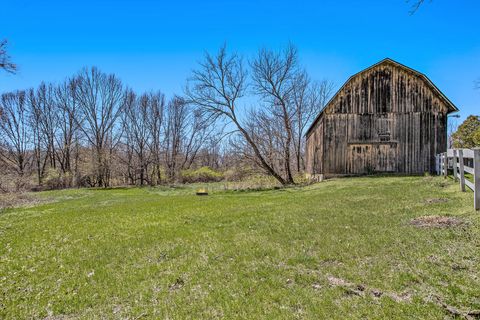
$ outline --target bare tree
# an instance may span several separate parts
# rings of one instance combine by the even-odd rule
[[[75,96],[78,103],[80,119],[76,121],[83,124],[80,128],[89,143],[92,147],[95,153],[95,165],[96,185],[101,186],[108,187],[110,183],[110,167],[113,149],[118,142],[121,135],[121,131],[118,127],[118,118],[124,107],[126,100],[126,93],[120,80],[114,74],[108,75],[94,67],[89,69],[85,67],[78,75]]]
[[[125,105],[123,121],[123,126],[127,140],[126,144],[129,150],[132,150],[137,160],[138,168],[134,168],[134,170],[139,172],[139,184],[143,186],[146,183],[148,183],[148,166],[150,162],[149,158],[148,149],[150,134],[149,118],[151,117],[149,105],[150,105],[150,99],[149,95],[145,94],[139,97],[135,96],[133,92],[128,93],[127,103]]]
[[[222,142],[224,135],[222,130],[215,130],[212,134],[208,134],[206,138],[202,141],[202,148],[199,148],[195,158],[199,160],[199,165],[203,167],[205,166],[216,169],[220,169],[225,164],[224,159],[224,153],[223,155],[225,145]],[[228,163],[228,165],[233,165],[233,163]]]
[[[294,107],[294,115],[292,119],[294,130],[294,146],[296,161],[296,169],[299,173],[303,168],[303,161],[302,157],[303,145],[303,133],[307,122],[309,121],[310,115],[314,111],[311,109],[317,109],[312,105],[317,102],[314,101],[316,97],[310,89],[310,80],[305,72],[303,72],[298,74],[295,80],[295,83],[292,94],[292,100]]]
[[[285,148],[285,134],[283,117],[277,113],[272,113],[265,109],[250,110],[245,123],[245,128],[268,164],[271,167],[277,172],[285,174],[284,152]],[[232,139],[233,144],[239,154],[243,157],[256,165],[262,167],[250,145],[243,139]]]
[[[277,52],[265,49],[260,50],[257,57],[251,64],[253,73],[254,89],[266,103],[271,112],[282,119],[284,127],[285,138],[283,152],[284,153],[285,179],[287,184],[294,184],[291,166],[291,154],[293,134],[292,121],[291,117],[293,108],[291,101],[299,72],[297,49],[290,44],[285,50]]]
[[[420,7],[424,4],[425,0],[415,0],[411,6],[410,13],[412,15],[416,13]],[[408,0],[407,0],[407,2],[411,2]]]
[[[28,151],[30,146],[31,138],[28,122],[28,112],[26,104],[25,91],[16,91],[18,92],[6,93],[1,96],[0,115],[0,144],[5,150],[0,155],[5,163],[13,167],[18,176],[23,177],[26,171],[29,159]]]
[[[152,167],[150,182],[153,186],[161,183],[162,179],[161,173],[162,169],[162,128],[164,121],[165,98],[161,92],[157,92],[148,94],[148,100],[147,107],[149,116],[147,119],[147,124],[148,126],[150,139],[148,141],[148,145],[151,157]]]
[[[186,92],[189,102],[197,106],[209,119],[226,121],[234,125],[240,134],[245,140],[251,148],[259,164],[266,172],[274,177],[283,185],[289,183],[268,163],[250,134],[242,124],[237,114],[237,103],[239,99],[243,97],[247,88],[247,75],[243,65],[242,58],[235,54],[228,55],[224,45],[214,57],[207,53],[204,61],[200,63],[199,69],[194,71],[187,85]]]
[[[192,105],[188,105],[186,124],[186,130],[181,143],[181,151],[183,159],[179,169],[189,169],[195,161],[200,150],[208,145],[213,146],[220,140],[223,134],[223,126],[215,126],[211,119],[207,117],[199,110],[194,109]]]
[[[63,173],[67,174],[74,173],[76,178],[78,179],[78,140],[77,142],[79,127],[82,124],[76,119],[79,119],[79,110],[77,98],[75,94],[78,80],[74,79],[68,79],[55,88],[56,108],[58,123],[58,133],[55,137],[56,143],[55,153],[61,169]]]
[[[46,156],[49,162],[51,168],[56,169],[57,164],[56,153],[56,146],[55,142],[57,129],[59,124],[58,114],[56,109],[55,88],[50,84],[41,83],[37,90],[29,90],[29,105],[34,119],[33,126],[36,126],[37,132],[39,136],[38,138],[43,145],[37,147],[46,151]]]
[[[332,82],[325,80],[318,82],[311,82],[306,72],[298,73],[297,78],[296,77],[292,96],[294,107],[294,116],[292,117],[294,138],[294,143],[297,171],[300,172],[304,170],[304,158],[305,136],[307,127],[320,112],[321,110],[326,104],[333,92],[334,86]]]
[[[32,134],[33,154],[37,175],[38,185],[42,185],[49,157],[50,146],[48,141],[50,141],[45,133],[44,123],[44,117],[43,113],[45,108],[45,100],[39,87],[37,91],[33,89],[28,90],[28,100],[29,123]]]
[[[133,142],[133,131],[128,117],[126,113],[123,113],[121,116],[122,127],[123,133],[120,145],[121,153],[119,159],[126,166],[126,170],[123,174],[125,182],[131,185],[136,185],[136,160],[134,155]],[[129,108],[129,104],[134,103],[129,95],[127,95],[126,108]]]
[[[187,121],[188,115],[188,106],[185,100],[180,97],[176,96],[167,104],[166,115],[166,119],[164,133],[165,131],[165,161],[168,178],[171,182],[175,180],[180,161],[182,142],[183,142],[188,123]]]
[[[9,73],[15,73],[17,70],[17,65],[12,62],[7,50],[8,42],[6,39],[0,41],[0,69],[2,69]]]

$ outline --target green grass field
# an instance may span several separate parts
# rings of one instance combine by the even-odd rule
[[[412,318],[441,319],[451,316],[450,306],[465,313],[480,308],[480,212],[474,213],[472,192],[461,193],[456,183],[437,177],[365,177],[333,180],[305,187],[260,191],[223,191],[220,184],[210,186],[210,195],[202,198],[194,195],[195,186],[175,189],[161,188],[94,190],[70,190],[38,193],[34,196],[49,201],[32,207],[7,209],[0,213],[0,318],[5,319],[231,319]],[[441,228],[418,227],[410,224],[411,219],[427,215],[451,216],[464,222],[457,226]]]

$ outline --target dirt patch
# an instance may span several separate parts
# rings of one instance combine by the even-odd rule
[[[422,227],[441,228],[454,227],[465,223],[460,219],[452,217],[432,215],[433,216],[424,216],[413,219],[410,222],[410,224],[418,227]]]
[[[169,286],[169,290],[171,291],[175,291],[182,288],[183,287],[185,283],[183,279],[181,278],[177,278],[175,282]]]
[[[49,315],[46,317],[42,319],[45,320],[67,320],[74,319],[74,317],[65,315]]]
[[[379,298],[383,296],[388,297],[398,303],[403,302],[411,302],[411,294],[407,292],[404,292],[400,294],[393,292],[387,292],[374,288],[370,288],[363,284],[356,284],[352,283],[340,278],[329,276],[327,279],[331,286],[340,287],[344,290],[346,294],[351,295],[355,295],[363,297],[368,296],[375,298]]]
[[[434,184],[436,187],[443,188],[447,187],[448,185],[447,181],[438,181],[434,182]]]
[[[353,284],[343,279],[334,277],[332,276],[330,276],[326,278],[332,286],[352,286]]]
[[[404,292],[400,294],[394,293],[388,293],[388,296],[392,299],[397,302],[409,302],[411,299],[412,298],[410,293],[408,292]]]
[[[447,304],[438,296],[432,295],[425,298],[424,299],[425,302],[430,303],[432,302],[442,307],[447,312],[451,315],[456,318],[460,318],[469,320],[480,319],[480,310],[471,310],[464,308],[458,308]]]
[[[449,199],[445,198],[427,198],[426,200],[425,198],[425,203],[430,204],[440,203],[444,203],[449,201]]]
[[[312,288],[316,290],[320,290],[322,288],[321,284],[317,283],[313,283],[312,286]]]

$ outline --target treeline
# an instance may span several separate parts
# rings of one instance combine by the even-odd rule
[[[58,85],[42,84],[35,89],[5,93],[1,96],[0,134],[1,138],[0,148],[2,183],[4,189],[13,181],[17,190],[31,185],[33,175],[39,187],[47,183],[49,187],[94,186],[105,187],[122,184],[155,185],[176,180],[180,171],[195,165],[219,167],[219,132],[198,112],[182,98],[176,96],[167,101],[161,92],[138,94],[125,87],[116,76],[103,73],[96,68],[85,68],[80,73]]]
[[[36,88],[1,94],[0,110],[0,189],[4,191],[26,189],[34,187],[51,188],[78,187],[107,187],[115,185],[156,185],[165,183],[182,182],[182,172],[208,166],[216,170],[259,170],[273,176],[283,184],[294,183],[294,175],[302,172],[304,167],[304,133],[308,125],[324,105],[332,90],[332,84],[327,81],[312,82],[305,71],[299,66],[297,53],[294,47],[290,46],[285,50],[276,52],[263,49],[245,66],[242,57],[236,54],[228,55],[223,47],[215,57],[207,54],[189,80],[184,96],[174,96],[167,100],[160,91],[138,94],[124,85],[116,75],[103,73],[96,68],[85,68],[72,77],[59,84],[42,83]]]

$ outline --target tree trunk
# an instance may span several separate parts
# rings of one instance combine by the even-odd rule
[[[282,178],[265,160],[261,154],[258,148],[246,130],[241,127],[241,126],[236,119],[233,119],[234,122],[239,130],[245,138],[254,151],[254,152],[256,156],[260,161],[263,168],[278,181],[283,185],[293,184],[291,183],[294,181],[290,182],[289,182]]]
[[[285,105],[283,108],[284,118],[285,128],[287,132],[287,135],[285,151],[285,168],[287,180],[287,184],[294,184],[294,180],[292,176],[291,169],[290,153],[290,149],[292,138],[292,130],[286,108],[285,109]]]

